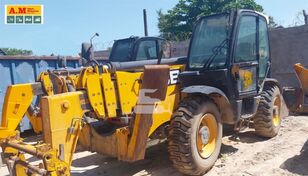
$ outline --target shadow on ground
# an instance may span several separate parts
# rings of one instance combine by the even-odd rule
[[[72,175],[76,176],[83,175],[98,175],[107,176],[112,175],[116,176],[119,175],[123,176],[140,175],[149,175],[158,176],[162,175],[175,176],[180,176],[181,174],[176,171],[172,166],[167,149],[167,144],[166,142],[158,144],[151,147],[146,150],[146,156],[144,160],[139,161],[131,163],[123,162],[118,160],[114,158],[109,158],[105,156],[98,154],[89,155],[81,158],[75,159],[72,164],[73,168],[72,171]],[[252,143],[265,141],[266,139],[259,137],[252,131],[246,131],[238,134],[240,143]],[[219,158],[223,157],[224,154],[228,155],[236,153],[239,150],[231,145],[226,144],[222,144],[221,152]]]
[[[246,132],[241,132],[236,135],[238,136],[233,135],[228,138],[230,140],[239,142],[244,143],[250,143],[248,144],[252,143],[261,142],[268,140],[269,139],[261,137],[257,135],[256,135],[254,131],[244,131]]]
[[[222,143],[221,150],[219,158],[226,154],[229,155],[237,152],[239,150],[231,145],[223,144]]]
[[[146,154],[146,158],[143,160],[131,163],[123,162],[119,161],[114,158],[110,158],[97,154],[92,155],[77,159],[73,160],[72,166],[76,167],[79,170],[72,169],[72,175],[76,176],[83,175],[87,175],[118,176],[130,176],[135,174],[142,175],[149,175],[158,176],[162,175],[175,176],[181,176],[176,170],[172,168],[172,164],[168,157],[168,155],[166,143],[162,143],[151,147],[147,149]],[[92,169],[88,169],[91,165],[96,167]],[[83,170],[79,169],[86,168]]]
[[[147,149],[146,154],[146,158],[143,160],[131,163],[123,162],[118,160],[114,158],[110,158],[103,156],[99,154],[95,154],[74,160],[72,164],[76,169],[72,169],[72,175],[75,176],[87,175],[116,176],[129,176],[137,174],[138,175],[146,175],[159,176],[163,175],[174,176],[183,176],[174,169],[171,162],[168,157],[169,155],[167,149],[167,143],[165,142],[160,144],[155,145]],[[234,153],[239,150],[229,145],[222,144],[221,153],[220,158],[224,154],[230,154]],[[95,166],[94,168],[90,168],[91,166]]]
[[[288,170],[289,172],[300,175],[308,175],[308,139],[302,148],[299,155],[293,156],[293,157],[286,160],[280,167],[282,169]]]

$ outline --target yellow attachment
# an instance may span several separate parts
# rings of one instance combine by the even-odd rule
[[[20,84],[18,85],[13,85],[8,87],[5,97],[3,107],[2,117],[2,121],[1,126],[10,130],[14,130],[16,129],[27,110],[30,105],[35,94],[35,93],[32,87],[35,84]]]
[[[128,127],[124,127],[116,129],[116,131],[111,135],[102,135],[97,132],[90,124],[85,124],[82,129],[78,143],[85,149],[90,151],[94,151],[100,154],[107,155],[112,157],[116,157],[120,160],[126,160],[127,149],[128,143],[128,139],[129,131]]]
[[[215,151],[216,145],[217,135],[218,131],[218,126],[214,115],[209,113],[207,113],[201,118],[198,130],[196,135],[197,141],[197,146],[198,152],[201,157],[206,159],[206,158],[210,157],[213,152]],[[203,136],[203,141],[202,139],[202,135],[206,135],[208,137],[205,137],[206,138],[205,140]]]
[[[119,97],[121,109],[123,114],[131,114],[134,106],[136,105],[138,97],[139,88],[140,86],[139,81],[141,77],[142,73],[142,72],[133,73],[117,71],[116,74],[117,84]]]
[[[149,132],[149,136],[158,128],[165,123],[169,122],[176,107],[179,102],[181,97],[180,88],[180,84],[176,83],[177,84],[170,85],[168,86],[167,90],[166,99],[164,100],[165,101],[157,102],[154,109],[152,126],[151,127]],[[185,68],[184,65],[172,65],[171,67],[170,65],[170,70],[179,70],[180,72],[184,71]]]
[[[89,74],[87,77],[87,92],[90,103],[94,111],[99,118],[104,118],[105,116],[105,110],[104,106],[102,90],[100,82],[100,79],[98,74]]]
[[[16,170],[16,174],[17,176],[22,175],[20,176],[25,175],[26,171],[26,169],[20,165],[18,164],[14,167],[16,167],[15,172]],[[20,153],[17,153],[17,156],[20,160],[25,161],[25,157],[24,154]]]
[[[17,164],[15,166],[11,164],[15,164],[12,162],[8,163],[6,163],[10,174],[13,174],[11,173],[16,172],[16,176],[25,176],[27,172],[26,168],[22,167],[21,165]],[[3,153],[4,153],[8,156],[10,156],[14,158],[18,158],[18,160],[25,161],[25,157],[23,153],[20,152],[16,149],[9,147],[3,147]],[[4,158],[5,162],[10,158]],[[14,139],[11,140],[15,141]],[[1,140],[0,144],[2,142]]]
[[[163,124],[169,121],[173,113],[174,109],[179,102],[180,100],[180,86],[178,85],[169,85],[167,91],[167,96],[165,100],[161,102],[156,103],[153,114],[153,122],[149,132],[149,136],[159,127]]]
[[[30,114],[29,111],[29,109],[26,113],[26,115],[29,119],[33,128],[34,132],[37,133],[42,132],[42,122],[41,117],[40,117],[35,114]]]
[[[80,76],[77,84],[77,88],[82,89],[86,89],[87,91],[88,98],[93,109],[96,114],[99,118],[104,118],[106,117],[105,112],[103,96],[100,80],[100,76],[99,74],[97,69],[93,69],[92,67],[88,67],[82,71],[81,76]]]
[[[49,74],[48,72],[42,72],[39,77],[38,81],[41,82],[47,95],[52,95],[54,94],[53,89],[53,85],[50,79]]]
[[[294,69],[300,82],[301,86],[301,87],[306,95],[307,93],[308,95],[308,69],[304,67],[299,63],[298,63],[294,65]]]
[[[51,145],[51,147],[59,152],[59,158],[66,163],[70,164],[72,160],[72,156],[74,152],[81,129],[82,118],[85,111],[82,107],[82,103],[81,98],[85,94],[80,91],[78,92],[72,92],[55,95],[42,98],[41,102],[42,108],[42,118],[44,133],[44,142]]]
[[[84,69],[83,69],[78,78],[77,84],[77,88],[81,89],[85,89],[86,88],[87,78],[87,77],[89,74],[93,74],[94,70],[92,67],[88,67]]]
[[[116,117],[117,113],[116,115],[117,104],[116,99],[116,94],[114,86],[114,82],[111,79],[111,75],[108,73],[103,73],[101,77],[104,97],[105,97],[105,105],[107,112],[108,118]]]
[[[147,141],[149,132],[152,125],[155,106],[156,103],[166,99],[166,94],[168,86],[169,66],[167,65],[153,65],[149,66],[145,66],[142,81],[142,85],[138,97],[138,102],[134,110],[135,115],[134,122],[132,132],[127,151],[127,161],[136,161],[144,158],[146,146]]]
[[[11,139],[1,140],[2,144],[3,152],[5,153],[4,157],[10,172],[12,175],[21,176],[29,175],[27,171],[31,171],[35,176],[36,174],[43,175],[66,175],[66,176],[70,175],[70,170],[68,164],[60,160],[58,156],[58,151],[50,148],[50,146],[45,144],[38,144],[34,146],[25,143],[19,140],[13,138],[9,138]],[[38,165],[40,166],[35,166],[30,164],[25,160],[24,153],[28,154],[41,160],[43,162]]]
[[[62,77],[61,75],[60,79],[63,84],[62,86],[62,90],[61,93],[69,92],[68,91],[68,87],[67,86],[65,77]]]
[[[75,87],[76,87],[78,80],[78,75],[68,75],[67,78],[67,80],[71,82],[74,86]]]
[[[4,127],[0,127],[0,139],[4,139],[10,137],[15,136],[17,132],[15,130],[6,128]]]

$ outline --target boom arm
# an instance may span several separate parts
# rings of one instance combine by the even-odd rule
[[[34,128],[39,131],[41,128],[40,119],[36,119],[33,114],[28,111],[32,102],[34,96],[38,95],[42,95],[43,93],[40,83],[34,83],[32,84],[22,84],[9,86],[6,93],[3,106],[2,119],[0,131],[0,139],[8,137],[12,135],[14,136],[16,133],[15,131],[23,117],[25,113],[27,113],[30,120],[34,124]]]

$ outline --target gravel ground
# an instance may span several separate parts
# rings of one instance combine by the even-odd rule
[[[214,176],[254,176],[273,175],[275,176],[308,175],[308,116],[289,116],[283,120],[281,129],[277,137],[267,140],[259,137],[254,134],[253,130],[247,130],[239,134],[239,140],[232,140],[231,135],[225,135],[223,139],[223,144],[220,157],[214,167],[205,175]],[[146,157],[144,160],[133,163],[120,162],[115,159],[88,152],[77,152],[74,156],[74,160],[71,169],[72,175],[77,176],[85,175],[90,176],[94,175],[111,176],[142,176],[146,175],[161,176],[159,175],[177,176],[181,175],[173,168],[171,163],[168,158],[168,153],[166,149],[166,143],[162,143],[151,147],[147,150]],[[0,167],[0,175],[8,175],[6,167]]]

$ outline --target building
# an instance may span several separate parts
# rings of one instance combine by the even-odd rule
[[[103,50],[99,51],[95,51],[94,53],[94,57],[97,58],[105,60],[108,60],[109,59],[110,51],[108,50]]]

